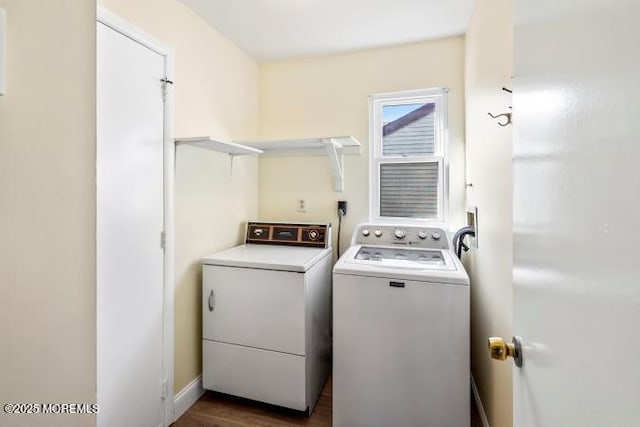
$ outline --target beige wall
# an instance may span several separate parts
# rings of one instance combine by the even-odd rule
[[[176,181],[175,185],[176,233],[175,350],[175,378],[174,391],[178,392],[201,373],[201,278],[200,259],[207,254],[238,244],[241,240],[245,220],[257,216],[258,195],[257,190],[258,169],[256,158],[247,157],[235,158],[232,169],[228,155],[182,145],[176,151]],[[223,139],[255,139],[258,129],[258,66],[251,58],[209,26],[178,0],[99,0],[100,5],[133,24],[175,50],[175,136],[210,136]]]
[[[286,138],[352,135],[362,143],[361,156],[345,156],[345,192],[333,192],[333,182],[327,157],[301,158],[260,158],[260,175],[259,210],[261,219],[297,221],[319,220],[336,222],[336,200],[348,200],[348,212],[343,229],[342,248],[349,243],[351,231],[358,222],[368,221],[368,96],[377,93],[443,86],[449,87],[450,123],[451,189],[450,205],[453,227],[461,224],[464,205],[464,96],[463,91],[464,37],[455,37],[440,40],[343,54],[298,59],[262,64],[260,68],[260,138]],[[296,213],[296,197],[306,197],[307,213]]]
[[[478,206],[478,248],[469,252],[467,263],[471,279],[471,327],[472,371],[491,427],[512,427],[512,405],[511,362],[502,363],[489,359],[485,340],[490,336],[502,336],[508,339],[512,336],[512,175],[511,157],[512,151],[511,127],[500,127],[486,113],[506,113],[511,102],[511,95],[501,90],[502,86],[511,87],[512,63],[512,45],[511,0],[477,0],[466,38],[466,138],[468,181],[473,184],[467,194],[469,206]]]
[[[0,403],[37,402],[95,402],[96,379],[95,239],[95,3],[79,0],[40,1],[0,0],[0,7],[7,10],[7,94],[0,99]],[[0,425],[50,426],[54,424],[71,426],[95,424],[95,416],[9,416],[0,409]]]

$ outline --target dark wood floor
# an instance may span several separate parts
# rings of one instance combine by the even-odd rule
[[[307,418],[306,414],[269,405],[246,400],[218,393],[208,392],[174,423],[173,427],[235,427],[258,426],[264,427],[287,426],[300,426],[323,427],[331,426],[332,412],[332,382],[330,378],[323,390],[320,398],[311,416]],[[483,427],[472,395],[471,402],[471,427]]]

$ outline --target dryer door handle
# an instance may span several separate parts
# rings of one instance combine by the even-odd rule
[[[211,289],[210,294],[208,298],[208,305],[209,311],[213,311],[214,310],[215,302],[214,292],[213,289]]]

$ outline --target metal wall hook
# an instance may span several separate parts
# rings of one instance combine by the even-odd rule
[[[488,115],[494,119],[498,119],[503,117],[507,120],[503,122],[499,121],[497,124],[502,127],[504,127],[512,123],[512,114],[511,112],[494,115],[493,114],[489,112]]]
[[[512,123],[512,112],[510,111],[509,112],[496,115],[493,114],[489,112],[488,114],[491,118],[496,119],[503,119],[504,117],[504,121],[498,121],[498,125],[502,127],[508,126],[508,125]],[[503,86],[502,91],[512,94],[513,93],[512,89]],[[509,108],[511,111],[512,107],[510,105]]]

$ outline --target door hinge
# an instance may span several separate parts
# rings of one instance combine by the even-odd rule
[[[167,89],[167,85],[169,84],[173,85],[175,83],[166,77],[165,77],[161,79],[160,80],[162,84],[162,97],[163,101],[166,100]]]
[[[166,399],[167,395],[167,381],[165,378],[162,383],[161,392],[161,397],[162,399]]]
[[[166,249],[166,233],[165,231],[161,231],[160,236],[160,240],[161,248]]]

